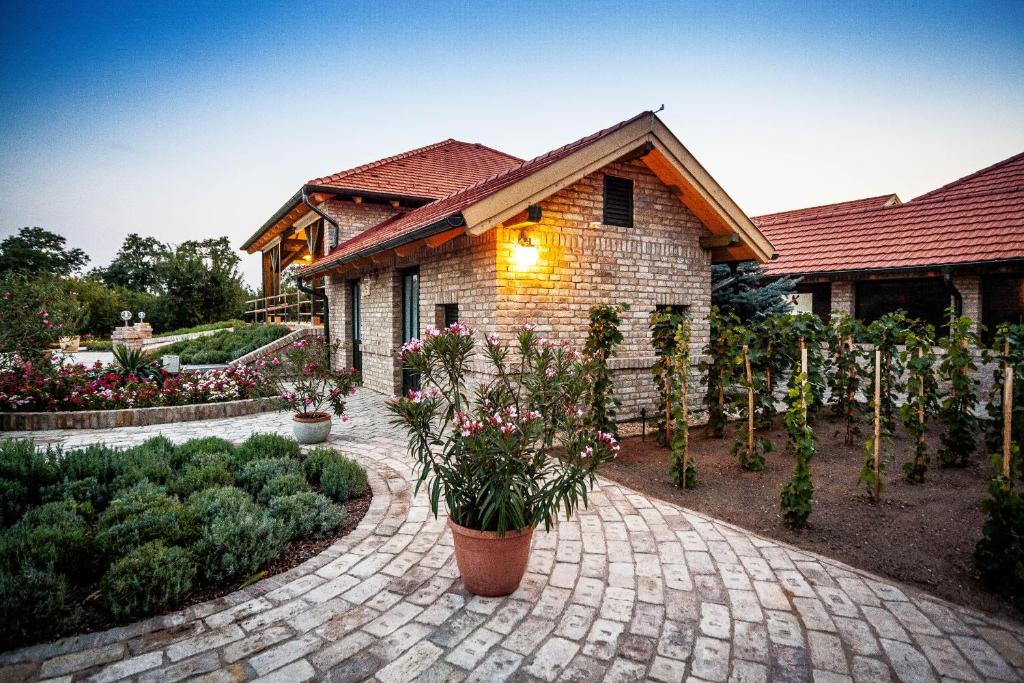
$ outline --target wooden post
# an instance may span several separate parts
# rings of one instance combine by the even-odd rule
[[[801,401],[805,422],[807,418],[807,407],[805,395],[803,389],[807,382],[808,358],[807,350],[804,338],[800,336],[801,366],[801,372],[804,377],[804,381],[801,387]]]
[[[1008,340],[1004,345],[1004,382],[1002,402],[1003,424],[1002,436],[1003,440],[1003,452],[1002,473],[1004,490],[1009,491],[1011,486],[1010,476],[1011,472],[1012,444],[1012,432],[1013,388],[1014,375],[1013,366],[1008,362],[1009,350]]]
[[[876,344],[875,355],[874,414],[874,432],[873,447],[874,469],[875,480],[874,483],[874,499],[877,501],[880,495],[880,446],[881,418],[880,402],[881,390],[880,382],[881,374],[881,351]]]
[[[925,394],[925,387],[924,389],[925,378],[923,372],[919,378],[919,386],[918,393],[919,397],[918,416],[919,423],[922,427],[918,436],[918,442],[924,442],[924,431],[923,427],[925,423],[925,402],[924,398]],[[917,352],[918,358],[923,357],[923,349],[918,348]]]
[[[752,376],[752,370],[749,355],[749,350],[748,345],[743,345],[742,348],[745,370],[745,375],[748,386],[748,431],[747,440],[748,458],[752,458],[754,450],[754,402],[755,404]]]
[[[687,366],[681,371],[682,385],[682,403],[681,407],[683,416],[683,421],[684,429],[688,429],[688,381],[689,367]],[[689,439],[687,438],[683,451],[682,460],[683,466],[682,487],[685,491],[686,485],[686,474],[688,467],[688,445]]]

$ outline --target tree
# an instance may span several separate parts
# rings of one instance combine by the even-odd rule
[[[788,312],[790,308],[789,298],[800,279],[784,277],[769,282],[765,281],[764,267],[753,261],[740,263],[734,275],[728,266],[718,265],[712,267],[712,305],[717,306],[723,315],[735,314],[740,320],[745,322],[755,318],[772,314],[782,314]]]
[[[208,322],[233,318],[243,315],[246,293],[238,268],[240,259],[231,247],[227,237],[197,241],[188,241],[169,251],[157,266],[161,285],[160,314],[169,328],[188,327]]]
[[[0,243],[0,272],[13,272],[24,273],[32,277],[47,275],[68,277],[77,272],[88,262],[89,258],[82,249],[66,249],[66,239],[62,236],[39,227],[22,227],[17,235],[9,236]]]
[[[96,270],[105,284],[112,287],[122,287],[134,291],[155,292],[160,284],[158,265],[168,255],[169,247],[152,237],[142,237],[135,233],[131,233],[126,238],[114,259],[106,268]]]

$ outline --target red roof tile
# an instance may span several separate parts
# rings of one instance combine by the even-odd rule
[[[637,116],[507,169],[475,184],[458,190],[438,200],[387,220],[340,244],[327,255],[310,265],[305,270],[322,268],[332,263],[407,236],[419,229],[460,213],[463,209],[615,132],[650,113],[645,111]]]
[[[393,195],[438,199],[522,163],[520,159],[477,143],[469,143],[450,139],[309,181],[309,185]]]
[[[884,200],[895,196],[888,195],[826,206],[756,217],[752,220],[774,244],[779,258],[766,266],[767,274],[776,275],[926,267],[1024,258],[1024,154],[1020,154],[904,204],[894,204]]]

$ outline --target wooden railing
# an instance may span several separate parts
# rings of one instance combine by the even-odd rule
[[[323,308],[322,300],[298,291],[294,291],[250,300],[246,302],[246,317],[255,322],[282,323],[288,322],[318,325],[322,322]]]

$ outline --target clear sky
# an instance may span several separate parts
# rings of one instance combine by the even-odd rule
[[[108,262],[127,233],[137,232],[171,242],[227,234],[238,246],[308,179],[448,137],[483,143],[528,158],[664,102],[663,119],[749,215],[893,192],[905,199],[1024,150],[1024,2],[847,2],[780,3],[612,2],[350,3],[314,2],[8,2],[0,26],[0,238],[28,224],[60,232],[100,264]],[[259,259],[245,257],[245,274],[256,283]]]

